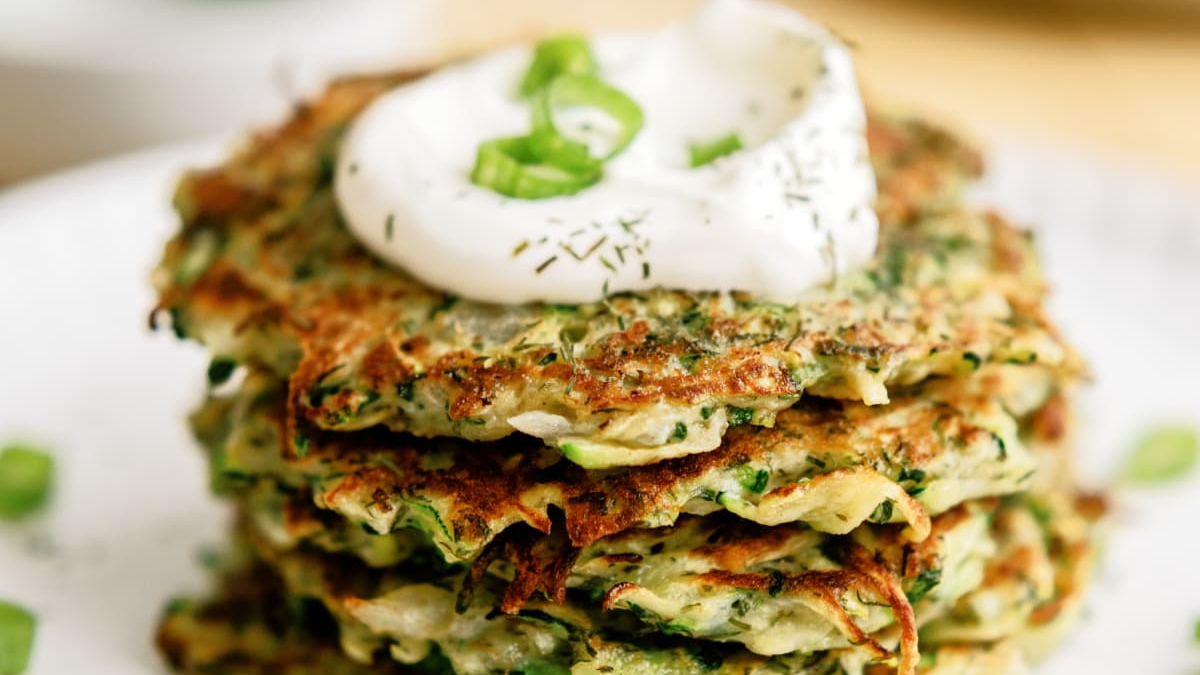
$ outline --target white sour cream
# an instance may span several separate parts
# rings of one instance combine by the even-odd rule
[[[469,181],[478,146],[486,140],[529,132],[530,108],[515,92],[533,56],[531,47],[507,49],[441,70],[380,97],[357,120],[340,151],[335,188],[341,210],[352,231],[372,251],[429,284],[467,298],[502,303],[537,301],[572,303],[600,300],[604,293],[660,287],[693,291],[744,291],[784,302],[871,259],[879,226],[871,206],[876,192],[865,139],[865,114],[847,48],[822,27],[787,8],[756,0],[715,0],[688,20],[649,35],[600,35],[591,37],[603,80],[628,94],[644,110],[645,126],[627,150],[606,165],[602,181],[574,195],[540,200],[509,199]],[[698,168],[690,168],[689,146],[733,133],[739,134],[745,149]]]

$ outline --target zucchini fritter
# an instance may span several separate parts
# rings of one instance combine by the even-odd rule
[[[1091,521],[1069,500],[1054,505],[1022,499],[964,505],[938,518],[934,537],[922,545],[904,541],[896,526],[868,526],[848,536],[823,535],[796,527],[748,527],[736,532],[718,518],[690,518],[669,529],[633,531],[598,542],[570,558],[566,587],[558,599],[534,595],[500,613],[509,592],[526,573],[555,576],[542,567],[498,563],[468,584],[461,564],[435,569],[422,559],[378,571],[351,559],[297,549],[287,553],[250,534],[256,553],[281,574],[294,596],[319,599],[337,619],[348,654],[368,662],[383,648],[405,663],[418,663],[435,650],[449,660],[458,675],[480,675],[551,666],[565,672],[585,659],[575,647],[603,635],[624,640],[651,632],[698,646],[737,643],[742,658],[766,657],[785,673],[819,655],[859,664],[899,658],[901,673],[917,663],[916,629],[923,624],[922,645],[989,642],[1066,615],[1057,610],[1067,592],[1051,582],[1034,588],[1013,584],[991,571],[998,567],[1019,568],[1033,580],[1078,575],[1091,549]],[[1034,524],[1027,537],[1013,532],[1012,519]],[[1030,514],[1041,509],[1053,514],[1044,524]],[[975,615],[962,609],[986,606],[993,615]]]
[[[212,398],[192,421],[209,452],[217,480],[238,491],[255,486],[248,498],[283,523],[294,493],[302,489],[301,501],[311,501],[379,534],[416,526],[430,536],[448,561],[470,560],[505,529],[521,522],[543,532],[551,531],[551,509],[561,510],[572,545],[581,546],[629,528],[667,526],[684,513],[701,515],[724,509],[746,520],[768,525],[799,522],[819,531],[842,534],[867,521],[908,523],[908,536],[920,541],[929,534],[929,518],[970,499],[1013,493],[1027,488],[1038,462],[1026,449],[1004,399],[992,392],[1019,391],[1008,398],[1036,404],[1053,391],[1036,368],[988,366],[974,378],[934,379],[904,392],[887,406],[868,406],[855,402],[808,399],[780,413],[773,428],[744,425],[729,432],[718,449],[647,466],[603,471],[585,471],[534,439],[513,438],[484,445],[453,439],[420,440],[383,430],[314,433],[303,458],[290,455],[281,431],[285,416],[284,387],[266,373],[252,373],[234,398]]]
[[[881,186],[882,238],[874,264],[785,306],[736,293],[624,292],[593,304],[494,306],[449,297],[372,258],[343,226],[332,195],[330,170],[341,133],[353,115],[396,79],[343,81],[277,131],[259,137],[223,167],[187,176],[178,187],[176,202],[183,224],[155,274],[162,312],[170,314],[176,333],[196,338],[222,359],[264,367],[289,380],[289,434],[298,454],[305,451],[312,428],[345,431],[383,425],[419,436],[452,436],[487,442],[521,431],[561,448],[569,459],[587,468],[640,465],[714,449],[727,429],[746,423],[767,426],[805,393],[875,404],[887,403],[891,392],[934,375],[965,375],[985,363],[1034,363],[1069,374],[1079,367],[1041,311],[1043,282],[1029,237],[997,218],[954,207],[958,188],[977,168],[977,159],[946,136],[915,121],[875,116],[872,122],[873,159]]]

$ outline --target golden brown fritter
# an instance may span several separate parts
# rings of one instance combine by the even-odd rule
[[[222,167],[190,174],[180,183],[175,200],[183,223],[155,275],[162,313],[170,315],[175,331],[203,342],[215,353],[214,374],[228,372],[231,362],[254,364],[290,380],[288,425],[297,454],[305,453],[313,429],[356,430],[380,424],[420,436],[449,436],[491,441],[521,431],[561,448],[569,459],[589,468],[639,465],[714,449],[727,429],[746,423],[767,426],[804,393],[881,404],[890,391],[936,375],[964,375],[989,362],[1033,363],[1070,374],[1079,367],[1041,311],[1043,283],[1029,237],[998,218],[954,207],[960,185],[979,168],[976,156],[936,129],[912,120],[875,116],[869,132],[881,188],[881,244],[871,266],[811,292],[792,305],[771,304],[740,293],[623,292],[586,305],[486,305],[445,295],[374,259],[344,228],[330,188],[338,140],[357,112],[399,79],[383,78],[340,82],[281,128],[258,137]]]
[[[907,522],[912,539],[927,537],[930,517],[968,500],[1026,490],[1038,464],[1024,446],[1001,392],[1014,388],[1035,403],[1051,395],[1052,387],[1033,367],[987,367],[974,378],[936,379],[905,391],[887,406],[810,398],[781,413],[772,428],[745,425],[731,430],[716,450],[640,467],[599,471],[581,469],[535,439],[515,437],[482,445],[454,439],[418,439],[380,429],[349,433],[315,432],[304,457],[290,455],[285,438],[285,388],[268,373],[252,373],[234,398],[213,398],[192,420],[198,436],[208,449],[217,477],[279,523],[289,523],[292,500],[310,501],[376,533],[387,533],[415,526],[431,537],[448,561],[472,560],[495,537],[518,522],[549,533],[552,511],[561,511],[570,542],[579,547],[630,528],[669,525],[683,513],[704,514],[724,509],[748,521],[771,525],[801,521],[815,530],[842,534],[865,522]],[[325,523],[296,524],[297,528],[329,529]]]
[[[1052,609],[1067,598],[1076,600],[1081,589],[1015,584],[991,572],[998,567],[1021,568],[1028,578],[1085,577],[1089,556],[1069,551],[1092,551],[1092,519],[1071,500],[1048,502],[1020,499],[966,504],[935,519],[934,534],[927,543],[908,543],[898,526],[865,526],[846,536],[825,535],[795,526],[733,528],[723,517],[688,518],[671,528],[630,531],[598,542],[568,557],[564,591],[551,589],[559,575],[530,557],[504,555],[465,577],[459,565],[437,570],[420,561],[374,570],[356,560],[298,549],[284,551],[260,537],[250,536],[258,553],[285,578],[290,594],[319,599],[337,619],[349,652],[367,660],[386,646],[404,662],[417,662],[435,645],[461,675],[480,675],[498,667],[527,668],[530,650],[567,671],[581,658],[568,647],[595,634],[626,641],[645,633],[640,624],[659,634],[704,642],[735,643],[782,666],[811,653],[876,662],[899,656],[899,672],[912,673],[917,663],[917,627],[929,624],[922,637],[931,646],[969,642],[990,642],[1066,616]],[[477,650],[495,649],[511,661],[501,665],[475,660]],[[514,588],[519,596],[532,587],[543,592],[525,598],[509,596]],[[988,607],[988,617],[963,611],[971,607]],[[1044,522],[1030,514],[1040,512],[1051,516]]]

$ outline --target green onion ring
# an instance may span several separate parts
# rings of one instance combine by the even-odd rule
[[[482,143],[477,152],[476,162],[470,177],[472,182],[509,197],[534,200],[574,194],[600,180],[602,173],[599,163],[593,163],[590,168],[573,169],[546,162],[544,158],[533,150],[530,135],[497,139]]]
[[[588,161],[607,161],[618,155],[631,143],[643,126],[644,118],[641,108],[628,96],[591,75],[561,75],[541,90],[532,104],[533,131],[530,136],[534,152],[553,164],[583,171]],[[590,158],[585,144],[565,138],[554,123],[555,109],[578,106],[591,107],[602,111],[618,122],[621,126],[610,152],[601,158]]]
[[[522,97],[528,97],[536,93],[560,75],[593,75],[597,69],[595,58],[586,39],[576,35],[562,35],[543,40],[536,46],[534,59],[523,79],[519,90]]]

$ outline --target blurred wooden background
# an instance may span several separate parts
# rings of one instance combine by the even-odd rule
[[[1200,185],[1200,0],[783,0],[825,23],[858,46],[858,68],[866,89],[876,100],[908,106],[966,129],[997,130],[1095,153],[1099,157],[1141,165]],[[651,27],[685,14],[703,0],[445,0],[437,20],[449,53],[462,53],[563,28]]]

